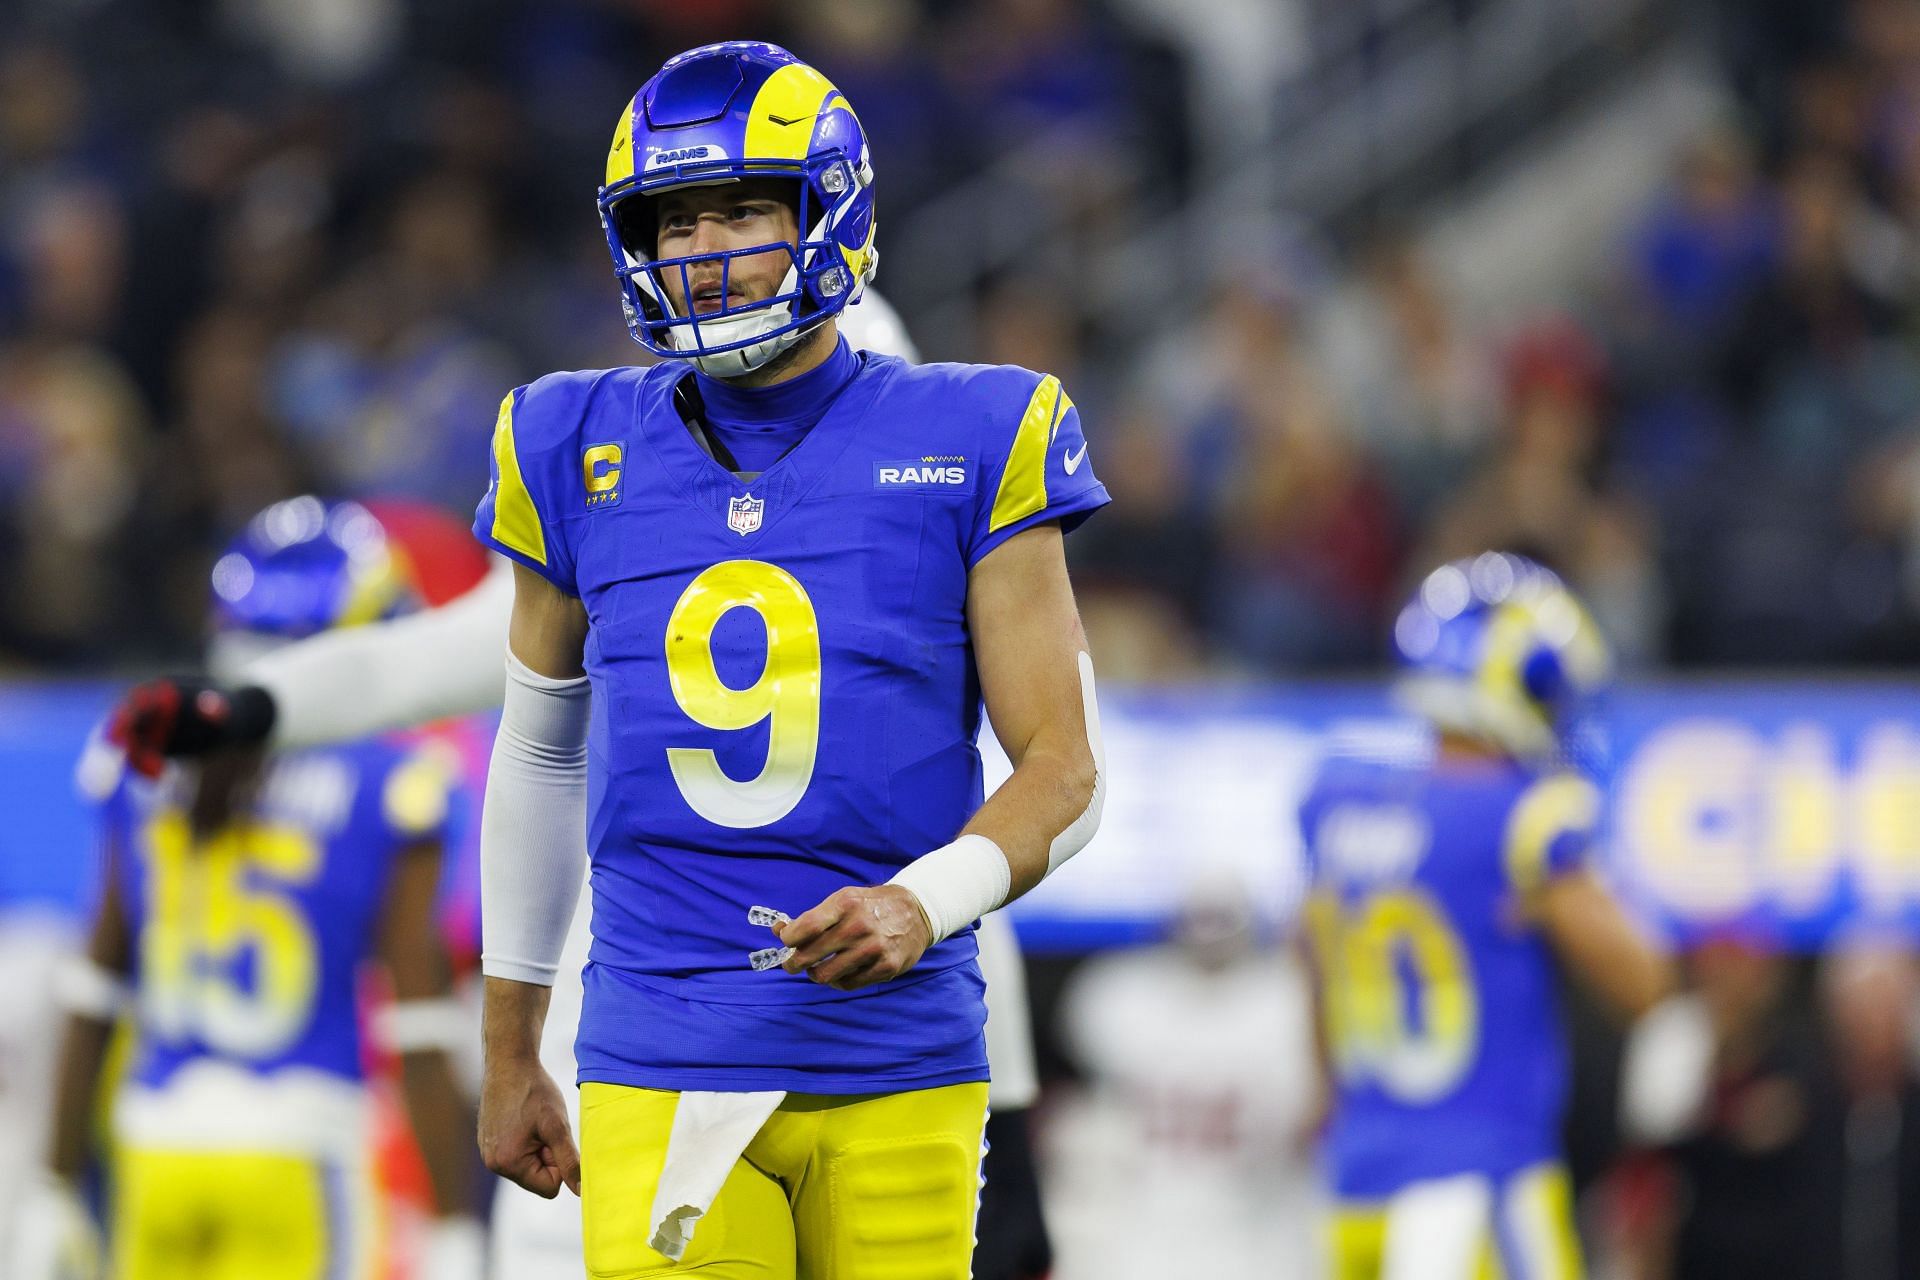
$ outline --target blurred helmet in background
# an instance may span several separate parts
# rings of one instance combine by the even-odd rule
[[[759,367],[858,298],[875,271],[873,180],[866,134],[845,98],[822,74],[774,44],[735,40],[696,48],[670,59],[628,103],[616,127],[598,203],[633,337],[655,355],[691,359],[709,376],[736,376]],[[716,261],[725,271],[732,259],[769,250],[759,247],[656,260],[657,232],[652,197],[674,188],[735,182],[748,178],[792,178],[801,240],[780,289],[767,299],[730,306],[696,319],[675,310],[656,273]]]
[[[214,635],[208,668],[220,679],[232,679],[252,659],[277,646],[325,631],[394,617],[420,607],[412,563],[379,519],[357,501],[328,501],[309,495],[278,502],[256,515],[216,562],[212,572]]]
[[[1404,705],[1441,730],[1464,735],[1518,758],[1546,757],[1565,747],[1568,732],[1610,680],[1612,663],[1604,640],[1584,606],[1553,572],[1524,557],[1498,551],[1443,565],[1428,575],[1399,615],[1394,628],[1394,649],[1404,668],[1395,692]]]

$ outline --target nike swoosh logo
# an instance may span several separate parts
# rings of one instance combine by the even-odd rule
[[[780,117],[770,112],[767,115],[768,120],[779,126],[790,126],[805,120],[812,119],[816,113],[812,113],[788,119]]]
[[[1064,457],[1063,461],[1066,474],[1070,476],[1076,472],[1085,459],[1089,446],[1084,441],[1078,453],[1068,452]]]

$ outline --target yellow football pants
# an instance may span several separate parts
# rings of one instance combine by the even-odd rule
[[[1573,1219],[1570,1185],[1563,1168],[1556,1164],[1540,1164],[1502,1179],[1451,1178],[1435,1184],[1417,1184],[1383,1202],[1344,1202],[1335,1207],[1328,1222],[1328,1254],[1333,1280],[1398,1280],[1411,1276],[1469,1277],[1473,1280],[1580,1280],[1583,1271]]]
[[[699,1220],[685,1255],[677,1264],[648,1246],[648,1222],[678,1103],[678,1093],[588,1082],[581,1089],[582,1205],[587,1271],[596,1280],[689,1275],[708,1280],[965,1280],[970,1275],[987,1096],[985,1083],[851,1097],[789,1094],[736,1163],[707,1215]]]
[[[112,1186],[111,1245],[114,1280],[355,1280],[370,1274],[370,1191],[338,1168],[311,1158],[276,1153],[176,1151],[123,1147],[115,1156]]]

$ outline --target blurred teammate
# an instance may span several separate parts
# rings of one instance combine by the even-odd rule
[[[391,993],[372,1026],[401,1061],[403,1092],[441,1215],[420,1274],[435,1280],[475,1277],[482,1267],[480,1226],[472,1218],[471,1114],[454,1082],[445,1050],[467,1025],[449,999],[447,966],[434,916],[452,771],[434,750],[370,742],[267,759],[256,749],[222,749],[149,783],[129,776],[104,803],[105,882],[86,957],[62,977],[71,1016],[62,1062],[51,1169],[70,1205],[91,1148],[95,1096],[115,1019],[129,1013],[136,1033],[131,1065],[112,1105],[110,1251],[118,1280],[296,1280],[377,1275],[383,1223],[370,1167],[371,1112],[361,1020],[367,966],[383,969]],[[259,515],[214,567],[216,672],[287,639],[391,616],[412,606],[409,570],[366,508],[305,497],[277,504]]]
[[[512,392],[502,405],[476,534],[517,563],[505,706],[483,818],[486,1050],[480,1141],[491,1168],[545,1195],[583,1181],[587,1270],[604,1278],[687,1272],[775,1277],[966,1276],[970,1270],[988,1075],[973,924],[1083,847],[1100,815],[1092,675],[1067,578],[1061,533],[1106,502],[1072,406],[1056,379],[1013,368],[916,366],[851,351],[834,323],[873,272],[873,167],[854,111],[823,75],[773,46],[737,41],[672,58],[620,113],[599,201],[635,338],[664,360],[651,368],[554,375]],[[593,942],[577,1049],[582,1087],[580,1156],[536,1047],[573,900],[581,824],[592,842]],[[983,699],[1014,773],[983,805],[976,738]]]
[[[158,680],[133,691],[115,718],[131,762],[151,772],[168,756],[202,751],[216,744],[301,748],[347,741],[448,717],[500,707],[503,682],[501,659],[513,597],[512,567],[501,557],[483,581],[441,606],[381,624],[331,631],[267,654],[247,667],[242,683]],[[998,914],[983,918],[979,932],[980,964],[988,983],[987,1053],[991,1066],[989,1140],[975,1268],[979,1280],[1028,1280],[1046,1274],[1051,1254],[1024,1117],[1038,1092],[1021,958],[1011,926]],[[543,1199],[503,1180],[494,1199],[489,1252],[494,1275],[524,1280],[579,1276],[583,1246],[579,1206]],[[539,1049],[541,1064],[557,1081],[576,1077],[573,1046],[588,948],[587,911],[576,911],[565,945]],[[853,349],[918,360],[903,324],[883,298],[870,289],[840,314],[840,329]],[[570,1128],[577,1132],[577,1092],[567,1089]],[[117,770],[117,753],[102,753],[96,763]]]
[[[1669,965],[1636,932],[1589,865],[1601,798],[1591,782],[1554,763],[1581,711],[1608,675],[1604,645],[1578,601],[1548,571],[1520,557],[1492,553],[1436,569],[1398,618],[1394,640],[1406,667],[1398,692],[1435,732],[1430,759],[1395,762],[1331,761],[1301,809],[1313,885],[1308,926],[1320,1017],[1335,1092],[1324,1154],[1336,1198],[1329,1245],[1338,1280],[1448,1280],[1492,1273],[1520,1280],[1578,1276],[1582,1270],[1558,1139],[1567,1072],[1554,991],[1556,957],[1623,1014],[1636,1015],[1656,1004],[1670,985]]]

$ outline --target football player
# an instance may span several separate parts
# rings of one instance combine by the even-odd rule
[[[438,1280],[479,1274],[484,1240],[472,1210],[471,1112],[453,1078],[446,1050],[468,1024],[449,996],[449,974],[434,915],[453,768],[434,748],[372,742],[265,758],[258,750],[228,749],[168,770],[153,784],[129,775],[103,803],[104,883],[87,953],[61,976],[61,994],[71,1013],[61,1065],[47,1221],[69,1220],[93,1139],[93,1106],[115,1021],[127,1014],[135,1031],[132,1061],[112,1106],[111,1274],[121,1279],[264,1280],[376,1275],[383,1227],[379,1191],[369,1166],[372,1113],[362,1029],[364,970],[376,961],[391,992],[374,1006],[373,1031],[400,1060],[402,1089],[439,1211],[421,1274]],[[229,671],[264,648],[325,629],[390,617],[412,605],[410,573],[373,514],[357,504],[300,497],[264,510],[216,563],[214,671]]]
[[[1328,1245],[1338,1280],[1453,1280],[1494,1273],[1518,1280],[1560,1280],[1582,1272],[1558,1141],[1568,1073],[1555,992],[1555,959],[1626,1017],[1658,1003],[1672,983],[1669,962],[1633,926],[1591,865],[1601,797],[1592,783],[1566,765],[1570,741],[1607,676],[1609,657],[1584,608],[1551,572],[1518,556],[1491,553],[1434,570],[1398,618],[1393,639],[1405,669],[1397,691],[1434,734],[1430,758],[1329,761],[1302,804],[1301,820],[1312,880],[1307,934],[1333,1097],[1323,1153],[1336,1201]]]
[[[331,631],[265,654],[234,684],[170,679],[150,682],[131,692],[114,717],[115,734],[138,769],[157,771],[166,757],[260,742],[282,750],[330,744],[500,706],[503,681],[500,655],[514,598],[511,563],[503,559],[478,585],[442,606],[376,625]],[[1039,1093],[1021,961],[1013,929],[995,913],[979,924],[980,965],[988,980],[987,1050],[992,1070],[986,1188],[981,1205],[976,1273],[983,1280],[1025,1280],[1045,1274],[1051,1254],[1025,1131],[1025,1112]],[[488,1253],[495,1275],[525,1280],[578,1276],[583,1245],[579,1211],[502,1181],[494,1200]],[[550,1076],[574,1080],[573,1038],[588,947],[586,911],[577,911],[568,934],[543,1033],[540,1058]],[[918,359],[904,327],[884,298],[869,288],[837,320],[851,348]],[[92,768],[117,774],[120,753],[102,749],[91,755]],[[577,1128],[577,1094],[566,1089],[570,1127]]]
[[[968,1275],[988,1078],[973,925],[1085,845],[1101,810],[1092,674],[1065,569],[1062,533],[1105,503],[1072,403],[1056,379],[1016,368],[910,365],[850,349],[835,322],[874,271],[873,168],[858,117],[825,76],[774,46],[734,41],[674,57],[620,111],[599,203],[635,338],[662,360],[651,367],[550,375],[505,397],[493,438],[493,478],[474,525],[482,540],[516,562],[507,690],[482,827],[485,1015],[481,1145],[490,1167],[541,1194],[581,1187],[588,1271],[607,1277],[693,1272],[815,1277]],[[536,1048],[573,903],[581,826],[592,844],[593,941],[576,1050],[582,1084],[580,1154]],[[983,805],[976,738],[982,701],[1015,770]]]

